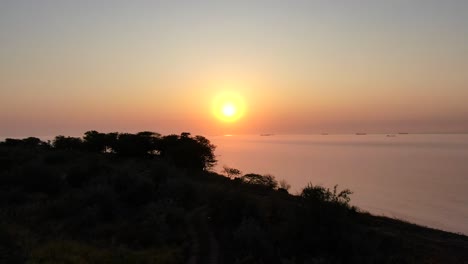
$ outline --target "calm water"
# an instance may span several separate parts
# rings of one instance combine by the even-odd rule
[[[468,234],[468,135],[398,135],[394,137],[386,137],[386,135],[276,135],[272,136],[229,136],[211,137],[210,140],[218,146],[216,152],[219,160],[218,171],[225,165],[239,169],[245,173],[252,172],[263,174],[268,173],[273,174],[278,179],[286,179],[292,186],[292,193],[299,192],[307,183],[320,184],[327,187],[337,184],[342,188],[349,188],[354,192],[351,203],[374,214],[398,218],[419,224],[454,232]]]

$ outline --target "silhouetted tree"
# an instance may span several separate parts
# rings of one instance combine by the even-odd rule
[[[185,132],[180,135],[169,135],[161,138],[159,149],[162,157],[171,161],[178,167],[199,170],[206,170],[212,168],[216,163],[215,155],[214,154],[215,146],[207,139],[201,136],[190,137],[190,133]]]
[[[30,147],[37,147],[41,146],[44,142],[42,142],[39,138],[33,137],[29,137],[22,140],[23,146]]]
[[[106,135],[106,139],[105,139],[108,145],[109,149],[105,150],[112,153],[113,153],[117,152],[115,150],[116,146],[118,143],[118,139],[119,133],[115,132],[111,132],[113,133],[107,133]]]
[[[102,153],[106,151],[109,147],[109,143],[107,139],[107,135],[103,133],[99,133],[99,132],[92,130],[94,131],[89,131],[85,132],[83,139],[84,148],[89,151]]]
[[[82,150],[83,148],[83,142],[81,138],[73,137],[67,137],[60,135],[61,136],[56,136],[52,144],[55,149],[70,150]]]
[[[22,140],[18,139],[8,138],[6,138],[4,142],[4,145],[7,146],[13,147],[20,146],[22,144]]]
[[[223,173],[225,173],[227,177],[232,179],[237,177],[243,173],[240,170],[226,166],[223,166]]]
[[[284,190],[289,191],[289,190],[291,187],[291,185],[285,180],[283,179],[279,181],[279,188]]]
[[[4,142],[0,142],[1,145],[13,147],[24,147],[31,148],[46,147],[50,147],[49,143],[47,142],[42,141],[38,138],[34,137],[27,137],[29,138],[19,139],[6,138]]]
[[[111,139],[112,143],[111,146],[114,152],[120,155],[125,156],[147,156],[155,154],[158,152],[157,147],[159,140],[159,134],[152,132],[139,132],[141,133],[134,134],[126,133],[118,134],[115,139]]]
[[[200,159],[201,159],[202,164],[201,164],[203,169],[209,169],[213,167],[216,164],[217,160],[216,160],[214,152],[216,148],[217,147],[208,140],[208,139],[202,136],[197,135],[196,137],[195,135],[195,140],[198,145],[196,149]]]
[[[278,184],[278,183],[274,177],[274,176],[267,174],[268,175],[263,175],[251,173],[241,176],[241,180],[246,183],[251,184],[263,186],[274,189],[275,188],[277,188]]]
[[[159,154],[159,145],[161,134],[154,132],[148,131],[144,131],[142,132],[138,132],[136,136],[140,137],[147,147],[146,148],[146,152],[150,154],[160,155]]]

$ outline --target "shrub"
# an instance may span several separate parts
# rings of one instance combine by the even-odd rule
[[[228,178],[233,179],[237,177],[243,173],[240,170],[226,166],[223,166],[223,172]]]
[[[152,200],[155,196],[156,192],[156,186],[152,180],[146,177],[139,175],[130,175],[126,173],[121,174],[116,176],[114,180],[114,185],[116,192],[120,194],[121,200],[132,205],[142,205],[146,204]]]
[[[22,184],[26,191],[35,192],[41,192],[49,194],[57,194],[60,190],[62,186],[62,178],[58,171],[52,169],[44,165],[31,164],[25,166],[20,173],[20,183]]]
[[[349,196],[353,193],[349,189],[345,189],[339,192],[337,190],[338,185],[334,185],[333,192],[329,189],[318,185],[308,184],[308,186],[304,188],[301,194],[301,197],[306,200],[312,202],[326,202],[333,203],[346,206],[347,207],[349,206],[350,198]]]
[[[279,183],[279,188],[286,191],[286,192],[289,191],[290,187],[291,189],[291,186],[287,181],[283,179],[284,180],[280,180]]]
[[[72,167],[67,174],[66,179],[69,185],[73,187],[80,188],[84,186],[91,178],[92,177],[92,173],[86,167],[77,165],[77,166]]]
[[[267,174],[268,175],[263,175],[251,173],[250,173],[241,177],[242,181],[245,183],[249,184],[258,185],[273,189],[278,187],[278,183],[274,177],[274,176]]]

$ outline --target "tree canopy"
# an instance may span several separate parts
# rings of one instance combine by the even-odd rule
[[[16,139],[8,138],[0,144],[5,146],[14,147],[44,147],[58,150],[75,151],[80,151],[113,155],[125,157],[135,157],[158,158],[166,160],[180,168],[199,170],[210,170],[217,162],[214,152],[216,147],[208,139],[202,136],[192,136],[189,132],[184,132],[179,135],[174,134],[163,136],[159,133],[148,131],[139,132],[135,134],[114,132],[110,133],[103,133],[93,130],[84,133],[84,137],[72,137],[60,135],[55,137],[51,143],[42,141],[38,138],[30,137],[23,139]]]
[[[165,136],[155,132],[147,131],[139,132],[135,134],[129,133],[103,133],[93,130],[85,133],[83,138],[58,136],[53,140],[52,147],[56,149],[85,151],[99,153],[106,153],[129,157],[157,157],[168,160],[178,167],[190,169],[203,170],[207,170],[213,167],[217,161],[214,152],[216,147],[206,138],[202,136],[192,136],[187,131],[178,135],[173,134]],[[26,140],[33,142],[32,138],[22,140],[11,140],[7,142],[9,145],[19,144]]]

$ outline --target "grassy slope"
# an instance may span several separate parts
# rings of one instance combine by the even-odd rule
[[[211,263],[440,263],[465,263],[468,259],[468,237],[431,229],[392,219],[361,213],[344,205],[309,200],[262,186],[245,184],[211,173],[180,170],[163,161],[146,159],[133,159],[78,152],[13,148],[0,147],[0,263],[129,263],[183,263],[193,257],[193,242],[212,245],[200,247],[198,261],[210,259]],[[192,222],[194,231],[190,232],[187,220]],[[190,233],[196,233],[197,238],[191,237]]]

